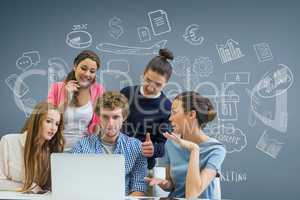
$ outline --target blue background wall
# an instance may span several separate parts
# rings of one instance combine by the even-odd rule
[[[51,82],[49,70],[56,68],[58,76],[62,76],[71,69],[73,59],[82,49],[74,48],[66,43],[67,34],[81,27],[81,38],[88,36],[82,32],[87,31],[93,39],[87,48],[96,51],[102,58],[102,67],[98,74],[98,79],[108,89],[116,89],[129,84],[138,84],[145,65],[154,55],[135,55],[111,53],[97,50],[96,46],[100,43],[109,43],[133,47],[149,47],[162,40],[167,40],[166,46],[174,52],[175,56],[173,76],[165,91],[170,98],[180,91],[191,89],[210,96],[214,101],[219,113],[219,118],[206,129],[207,133],[223,142],[229,152],[223,165],[222,188],[223,197],[236,200],[269,199],[299,199],[299,178],[300,160],[298,155],[299,149],[299,125],[298,113],[299,83],[298,79],[299,69],[299,12],[300,4],[296,1],[219,1],[214,0],[182,1],[118,1],[114,0],[106,1],[58,1],[19,1],[1,1],[0,12],[1,35],[0,39],[1,59],[0,88],[1,94],[0,135],[17,132],[21,127],[33,104],[46,98],[49,84]],[[227,62],[222,62],[217,47],[230,39],[236,41],[234,48],[239,48],[242,55]],[[155,29],[165,28],[168,32],[154,35],[148,14],[153,11],[167,17],[169,23]],[[138,27],[147,27],[149,31],[144,37],[147,41],[141,41],[137,31]],[[18,82],[23,82],[20,90],[13,92],[19,86],[13,82],[15,77],[19,77]],[[268,78],[272,79],[267,88],[257,88],[267,82]],[[117,69],[124,73],[108,72],[109,69]],[[254,47],[263,51],[257,55]],[[227,90],[221,89],[233,81]],[[192,24],[199,25],[191,30]],[[183,38],[186,33],[188,42]]]

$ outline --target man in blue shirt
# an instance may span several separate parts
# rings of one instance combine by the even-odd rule
[[[142,152],[142,145],[139,140],[128,136],[120,132],[121,127],[129,112],[129,108],[127,98],[118,92],[105,92],[98,100],[96,104],[95,113],[100,117],[99,130],[98,132],[82,139],[76,144],[72,150],[73,153],[82,153],[105,154],[123,154],[125,158],[125,194],[132,196],[142,196],[146,193],[147,187],[144,178],[147,172],[147,161]]]

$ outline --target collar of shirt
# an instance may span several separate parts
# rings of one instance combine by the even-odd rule
[[[121,154],[122,148],[122,142],[125,138],[125,135],[124,134],[120,132],[116,142],[115,144],[115,148],[113,154]],[[99,136],[97,135],[95,135],[95,139],[97,140],[96,142],[96,146],[97,146],[99,151],[102,153],[104,152],[103,145],[102,147],[102,142]]]
[[[161,95],[161,92],[160,92],[156,95],[145,95],[144,92],[143,86],[140,86],[140,92],[144,97],[149,98],[154,98],[152,99],[157,98]]]

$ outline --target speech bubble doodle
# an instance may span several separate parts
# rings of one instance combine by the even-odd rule
[[[214,124],[206,128],[205,129],[208,135],[218,140],[222,143],[223,143],[227,151],[227,153],[240,152],[247,146],[247,140],[246,136],[241,129],[237,128],[236,129],[232,123],[228,123],[226,124]]]
[[[25,52],[24,51],[23,56],[28,57],[30,57],[31,60],[33,65],[36,65],[40,63],[40,55],[38,51],[27,51],[29,52]]]
[[[16,62],[16,64],[17,68],[23,71],[27,70],[28,69],[32,66],[32,61],[30,57],[26,56],[21,56],[23,57],[18,58]]]

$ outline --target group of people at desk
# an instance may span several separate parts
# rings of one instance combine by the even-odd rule
[[[144,71],[141,85],[125,87],[120,91],[104,91],[104,87],[96,81],[96,73],[100,68],[100,59],[93,51],[85,50],[78,54],[74,60],[74,65],[72,70],[63,81],[52,84],[48,94],[48,99],[36,105],[21,131],[21,134],[9,134],[2,137],[0,143],[0,190],[8,190],[26,193],[41,193],[51,190],[51,176],[50,153],[68,152],[78,154],[122,154],[125,158],[125,193],[129,196],[146,196],[148,185],[158,185],[164,190],[170,192],[168,197],[201,198],[215,199],[216,179],[220,172],[222,163],[225,157],[226,151],[223,145],[215,139],[208,136],[202,131],[206,124],[215,118],[216,112],[210,100],[193,91],[189,91],[178,94],[172,102],[165,96],[162,90],[171,77],[172,69],[170,62],[173,58],[172,52],[167,49],[160,49],[159,54],[150,60]],[[156,158],[161,158],[161,165],[165,166],[166,172],[166,179],[160,179],[153,177],[148,177],[147,172],[156,166]]]

